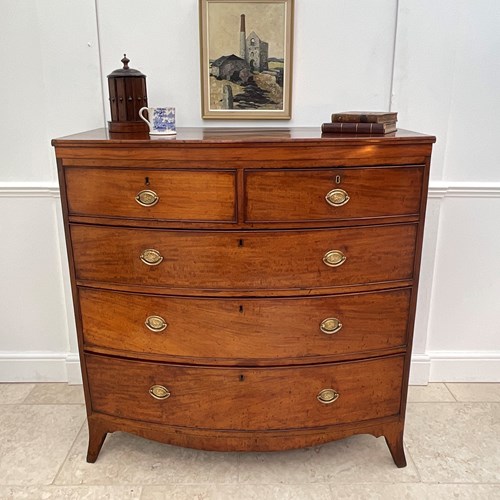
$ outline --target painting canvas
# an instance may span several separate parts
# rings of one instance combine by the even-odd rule
[[[200,0],[202,95],[202,118],[241,119],[291,119],[291,104],[293,0],[255,0],[251,1],[227,0]]]

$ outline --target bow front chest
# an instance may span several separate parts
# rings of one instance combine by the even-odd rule
[[[102,129],[53,141],[57,158],[90,435],[87,460],[94,463],[108,432],[124,431],[167,443],[209,450],[239,451],[280,450],[310,446],[360,433],[384,436],[397,466],[405,466],[402,440],[431,150],[434,137],[403,131],[384,136],[339,135],[321,136],[317,129],[180,129],[176,138],[154,140],[145,135],[109,134]]]

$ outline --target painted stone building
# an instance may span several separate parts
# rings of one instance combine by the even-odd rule
[[[253,30],[247,38],[246,33],[246,26],[245,15],[241,14],[240,35],[240,57],[247,62],[251,71],[256,71],[260,72],[268,70],[269,44],[261,39]]]
[[[210,73],[218,79],[231,80],[235,81],[240,80],[245,80],[242,77],[245,72],[248,72],[249,66],[247,61],[233,54],[227,56],[223,56],[212,62],[210,70]]]

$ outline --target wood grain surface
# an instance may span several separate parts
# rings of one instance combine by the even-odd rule
[[[104,347],[121,351],[129,351],[129,355],[139,357],[145,353],[154,354],[159,358],[188,357],[200,363],[247,363],[261,361],[271,365],[300,360],[303,364],[308,358],[352,353],[360,357],[363,352],[392,348],[405,348],[411,289],[309,298],[222,299],[151,296],[80,288],[80,297],[85,347]],[[341,330],[334,334],[325,334],[320,329],[321,321],[333,316],[343,324]],[[150,315],[161,316],[169,326],[157,334],[146,327],[145,322]]]
[[[183,288],[244,290],[251,289],[309,288],[408,279],[412,277],[413,259],[417,226],[413,224],[344,229],[259,232],[232,232],[145,230],[76,225],[71,228],[77,279],[120,283]],[[344,253],[347,259],[343,265],[333,268],[324,264],[323,259],[327,251],[338,250]],[[158,266],[149,266],[140,261],[140,256],[145,249],[156,249],[164,258]]]
[[[218,451],[281,450],[314,445],[360,433],[384,436],[396,466],[406,466],[403,443],[404,420],[431,154],[434,137],[402,130],[385,135],[320,134],[319,127],[306,129],[181,128],[172,140],[153,140],[146,134],[113,134],[101,129],[54,140],[58,169],[89,428],[88,462],[95,462],[108,432],[124,431],[171,444]],[[334,189],[344,189],[350,200],[343,206],[329,206],[324,197]],[[327,267],[322,259],[331,249],[342,252],[347,260],[339,267]],[[159,202],[146,208],[135,202],[139,191],[154,190]],[[322,320],[334,317],[343,324],[338,332],[329,336],[319,330]],[[164,260],[157,266],[146,266],[139,257],[147,249],[157,250]],[[144,323],[151,315],[161,316],[168,325],[163,332],[151,332]],[[320,390],[332,388],[341,395],[333,404],[323,404],[316,399]],[[156,383],[169,389],[169,399],[155,400],[148,391]]]
[[[70,214],[106,217],[164,220],[203,221],[217,221],[234,222],[236,215],[236,176],[234,171],[174,170],[128,169],[78,168],[69,168],[66,173],[66,180]],[[136,197],[142,190],[152,190],[158,195],[159,201],[153,206],[144,207],[137,203]]]
[[[379,217],[386,216],[418,214],[419,210],[422,173],[422,167],[411,167],[401,168],[364,168],[284,170],[245,170],[246,221],[250,222],[275,221],[305,221]],[[327,203],[325,196],[334,189],[341,189],[349,195],[349,200],[344,206],[333,206]]]
[[[366,361],[312,366],[277,368],[215,368],[160,364],[123,360],[91,355],[86,355],[90,389],[94,411],[116,416],[126,416],[133,419],[201,429],[264,430],[298,428],[312,428],[336,423],[355,422],[393,415],[399,412],[402,381],[403,355]],[[330,388],[341,394],[336,402],[322,405],[317,398],[319,391]],[[154,385],[162,385],[170,391],[170,398],[163,400],[153,399],[148,390]]]

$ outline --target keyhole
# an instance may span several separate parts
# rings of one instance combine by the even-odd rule
[[[244,381],[245,377],[242,373],[239,377],[239,381],[241,382]]]
[[[238,247],[239,245],[239,247],[243,247],[244,246],[244,242],[243,239],[239,239]]]
[[[341,177],[340,175],[336,175],[335,180],[336,184],[340,184],[341,182]]]
[[[239,312],[242,313],[244,312],[244,309],[242,305],[240,305],[239,308]]]
[[[147,187],[150,183],[149,178],[147,175],[145,178],[145,185],[147,185]]]

